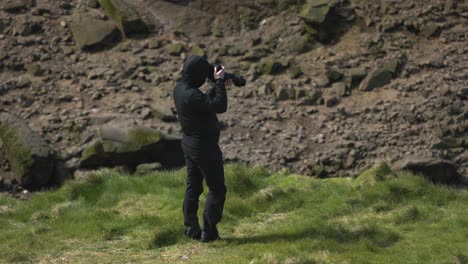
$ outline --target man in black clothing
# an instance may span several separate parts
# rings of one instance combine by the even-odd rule
[[[195,239],[199,239],[203,242],[209,242],[219,239],[218,231],[216,225],[221,221],[227,189],[225,185],[222,154],[218,144],[220,133],[220,127],[216,114],[223,113],[227,111],[227,98],[224,80],[224,67],[218,71],[215,67],[211,67],[205,58],[198,56],[190,56],[185,59],[181,77],[174,88],[173,95],[183,133],[182,144],[188,173],[185,197],[183,205],[184,221],[186,227],[185,235]],[[203,190],[203,178],[205,179],[209,190],[203,214],[203,233],[200,227],[197,215],[199,198]],[[214,87],[206,94],[197,89],[202,86],[211,74],[215,82]]]

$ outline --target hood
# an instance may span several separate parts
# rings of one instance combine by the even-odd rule
[[[184,63],[182,72],[181,81],[189,84],[190,86],[198,88],[204,84],[206,79],[209,75],[211,70],[211,66],[209,62],[204,58],[200,56],[190,55],[192,56],[187,57]]]

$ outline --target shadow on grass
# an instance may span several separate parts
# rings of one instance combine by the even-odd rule
[[[181,239],[182,239],[180,234],[182,234],[184,230],[180,228],[176,228],[169,226],[170,227],[162,228],[156,232],[153,238],[148,245],[148,249],[153,249],[165,247],[174,245],[175,244]]]
[[[305,239],[314,239],[331,241],[344,244],[349,243],[353,243],[361,240],[371,244],[373,246],[383,248],[391,246],[400,240],[400,235],[393,231],[380,228],[373,226],[360,228],[355,230],[351,230],[339,225],[335,226],[330,226],[322,228],[316,228],[312,227],[290,233],[282,234],[276,233],[261,235],[254,235],[249,237],[233,238],[227,238],[224,240],[228,243],[237,244],[260,243],[268,243],[280,241],[289,242],[293,242]]]

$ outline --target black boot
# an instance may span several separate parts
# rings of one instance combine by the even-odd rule
[[[201,233],[201,237],[200,242],[207,243],[218,240],[220,240],[219,234],[217,229],[216,227],[213,229],[205,230]]]
[[[185,232],[185,236],[195,240],[200,240],[201,238],[202,232],[200,228],[201,227],[186,227]]]

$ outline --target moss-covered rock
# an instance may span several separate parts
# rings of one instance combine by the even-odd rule
[[[121,34],[117,28],[112,22],[96,19],[80,11],[76,11],[72,16],[72,21],[70,26],[72,31],[73,37],[77,46],[82,49],[93,48],[101,48],[107,46],[111,46],[118,42],[121,38]]]
[[[275,96],[278,101],[282,101],[290,99],[294,99],[295,95],[295,91],[294,90],[284,86],[278,86],[275,90]]]
[[[266,75],[274,75],[279,73],[282,69],[282,64],[276,61],[270,60],[264,60],[263,62],[262,60],[261,67],[262,73]]]
[[[357,177],[353,184],[354,187],[360,189],[366,189],[376,184],[376,183],[391,179],[392,178],[396,177],[396,175],[388,164],[382,162],[365,171],[360,175]]]
[[[206,53],[204,49],[200,46],[198,45],[194,45],[191,49],[190,53],[193,55],[201,56],[202,57],[206,57]]]
[[[133,168],[140,164],[158,162],[166,166],[177,166],[182,165],[184,161],[179,138],[173,137],[152,129],[143,127],[136,127],[123,129],[115,127],[104,127],[99,130],[99,138],[83,151],[80,163],[80,167],[85,168],[111,167],[114,166],[125,166]]]
[[[149,24],[146,20],[138,11],[135,6],[124,0],[99,0],[99,4],[104,8],[108,17],[115,22],[117,26],[121,32],[124,36],[130,36],[136,34],[145,34],[149,32],[150,28]]]
[[[175,56],[180,56],[183,51],[185,50],[184,45],[183,45],[180,43],[173,43],[165,46],[165,49],[170,55]]]
[[[55,152],[49,148],[45,141],[29,128],[26,123],[17,117],[9,114],[2,114],[0,117],[0,140],[3,142],[4,154],[11,166],[13,172],[13,176],[20,184],[29,188],[39,188],[47,185],[54,176],[56,159]]]
[[[303,6],[300,13],[300,17],[306,21],[307,22],[313,24],[320,24],[326,21],[327,16],[331,9],[329,5],[328,6],[329,1],[325,0],[308,0]]]
[[[290,76],[292,79],[296,79],[303,75],[303,73],[302,69],[298,66],[292,66],[291,68],[290,66],[289,72]]]

